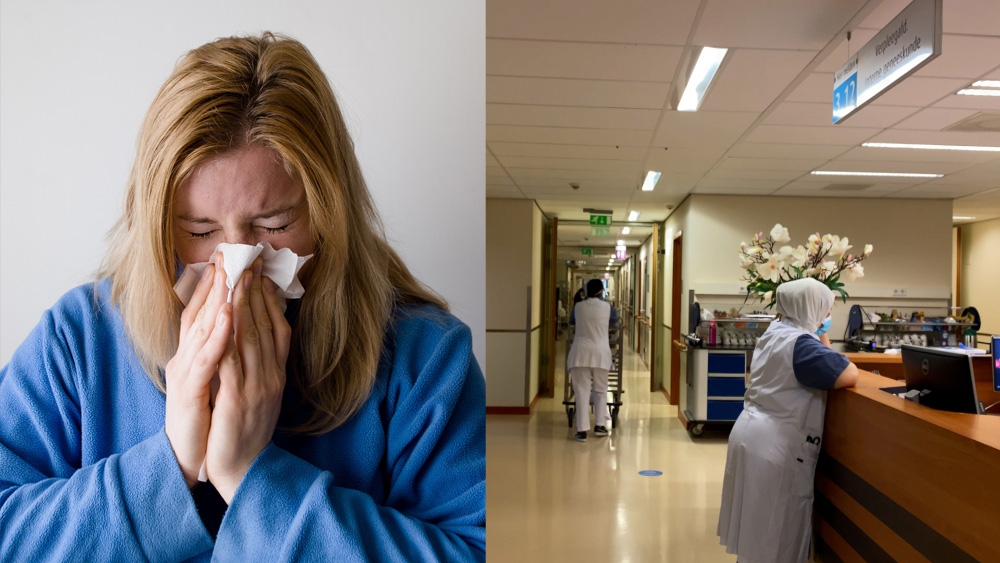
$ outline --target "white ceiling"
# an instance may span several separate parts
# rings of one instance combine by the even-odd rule
[[[614,222],[624,222],[630,209],[641,211],[639,221],[662,221],[689,193],[953,199],[955,215],[973,216],[980,220],[1000,217],[1000,153],[862,148],[866,141],[1000,146],[1000,133],[950,131],[946,128],[982,112],[1000,113],[1000,98],[954,95],[957,90],[979,79],[1000,79],[1000,0],[944,0],[942,54],[841,124],[830,124],[833,71],[909,4],[909,0],[630,0],[490,0],[487,4],[486,126],[487,197],[534,199],[550,218],[587,219],[584,207],[614,209]],[[705,45],[731,49],[698,113],[682,113],[668,108],[684,61]],[[938,179],[819,177],[808,174],[814,169],[901,172],[932,172],[946,175]],[[664,173],[654,193],[638,192],[647,169]],[[871,187],[847,191],[823,190],[830,184]]]

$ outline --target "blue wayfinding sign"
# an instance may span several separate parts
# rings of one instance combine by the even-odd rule
[[[654,470],[641,470],[643,471],[639,471],[639,475],[644,476],[660,476],[664,473],[662,471]]]

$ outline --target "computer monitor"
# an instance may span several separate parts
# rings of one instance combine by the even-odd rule
[[[994,335],[991,339],[992,363],[993,368],[992,370],[994,386],[995,391],[1000,392],[1000,335]]]
[[[901,349],[904,376],[908,392],[916,389],[927,393],[920,396],[919,403],[936,409],[961,413],[980,414],[981,408],[976,391],[971,355],[963,353],[931,348],[903,345]]]

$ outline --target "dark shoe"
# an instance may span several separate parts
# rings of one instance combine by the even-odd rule
[[[602,426],[595,426],[594,432],[595,436],[600,437],[608,436],[609,432],[606,427]]]
[[[586,442],[587,438],[587,432],[583,431],[575,433],[575,440],[579,442]]]

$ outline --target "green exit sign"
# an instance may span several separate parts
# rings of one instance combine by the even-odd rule
[[[612,215],[590,215],[590,226],[612,226]]]
[[[606,227],[591,227],[591,232],[592,236],[597,237],[606,236],[610,236],[610,228]]]
[[[591,248],[581,248],[581,254],[587,256],[592,256],[593,254],[593,249]]]

